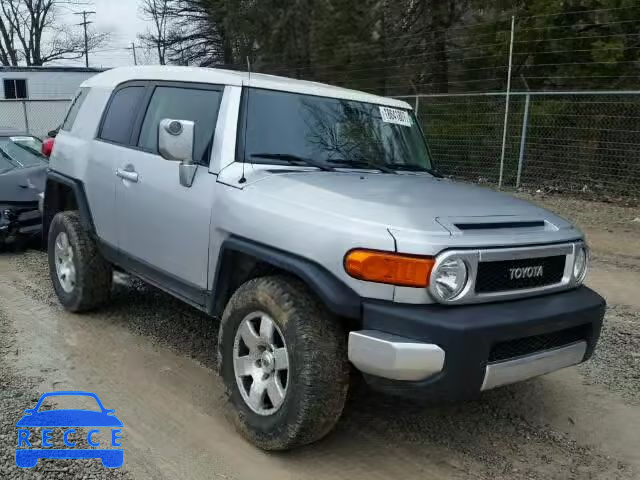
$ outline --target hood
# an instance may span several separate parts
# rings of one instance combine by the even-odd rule
[[[339,216],[384,224],[387,228],[442,231],[445,220],[439,224],[438,220],[460,217],[489,217],[509,216],[527,218],[543,218],[563,225],[567,222],[547,211],[528,202],[488,189],[424,175],[395,175],[367,173],[337,172],[303,172],[297,173],[273,174],[254,184],[263,193],[277,195],[280,199],[304,207],[326,211]]]
[[[38,194],[44,191],[46,179],[47,165],[42,166],[16,169],[0,175],[0,203],[26,203],[38,201]]]
[[[356,222],[375,223],[389,230],[398,243],[398,250],[409,253],[413,251],[425,253],[419,244],[425,242],[425,237],[430,237],[429,242],[446,246],[483,244],[487,241],[503,244],[564,241],[579,234],[570,223],[548,211],[523,200],[485,188],[424,175],[397,175],[350,172],[301,172],[268,175],[248,188],[259,189],[261,194],[272,195],[294,207],[305,208],[318,213],[342,218],[352,224]],[[482,226],[463,231],[456,226],[469,224],[480,223],[493,230],[489,232]],[[516,225],[518,230],[500,227],[500,222]],[[524,237],[524,233],[530,238],[529,242]]]

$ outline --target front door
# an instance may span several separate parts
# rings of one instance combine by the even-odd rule
[[[179,294],[200,303],[194,296],[203,294],[207,286],[208,247],[212,203],[216,178],[208,170],[212,142],[223,88],[201,87],[176,84],[153,85],[146,110],[133,147],[127,155],[115,160],[118,178],[116,190],[116,208],[118,220],[118,248],[135,264],[133,269]],[[179,184],[179,163],[163,159],[158,152],[158,129],[160,121],[166,118],[195,121],[194,161],[199,164],[193,185],[188,188]]]

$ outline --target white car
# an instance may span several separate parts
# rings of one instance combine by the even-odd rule
[[[312,442],[329,433],[342,413],[351,375],[361,374],[371,387],[394,394],[418,397],[467,398],[494,387],[526,379],[588,360],[597,342],[605,308],[604,299],[583,284],[589,257],[583,234],[566,220],[531,204],[497,192],[444,179],[439,175],[411,106],[402,101],[326,85],[271,76],[202,68],[141,67],[112,69],[85,81],[56,139],[46,189],[44,214],[52,282],[62,306],[77,312],[97,307],[108,299],[116,265],[221,320],[217,362],[241,433],[262,449],[286,449]]]

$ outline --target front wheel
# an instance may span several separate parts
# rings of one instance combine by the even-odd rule
[[[254,444],[266,450],[284,450],[314,442],[329,433],[338,420],[343,410],[349,383],[349,368],[346,351],[346,335],[336,320],[304,285],[296,279],[284,276],[271,276],[250,280],[235,292],[224,311],[219,336],[219,367],[233,412],[233,420],[240,432]]]

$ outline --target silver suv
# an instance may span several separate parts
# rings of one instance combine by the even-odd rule
[[[405,102],[316,83],[212,69],[162,67],[116,68],[85,81],[56,139],[46,186],[43,225],[48,244],[51,278],[61,304],[73,313],[93,309],[109,299],[113,268],[125,270],[221,320],[218,362],[239,431],[262,449],[285,449],[313,442],[330,432],[342,412],[351,378],[362,377],[371,388],[396,395],[436,399],[470,398],[490,388],[527,379],[587,360],[598,339],[605,308],[604,299],[583,285],[589,256],[582,233],[562,218],[528,203],[493,191],[451,181],[439,175],[411,107]]]

